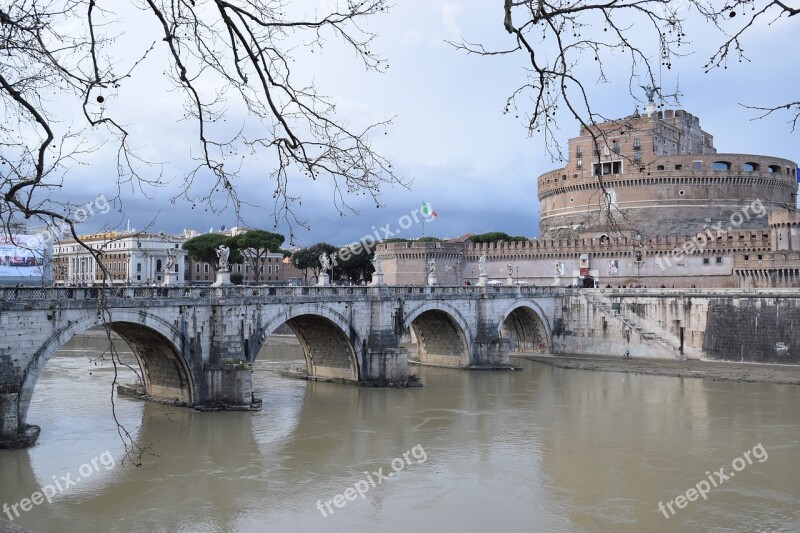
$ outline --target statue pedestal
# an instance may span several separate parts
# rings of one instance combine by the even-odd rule
[[[370,286],[380,286],[385,285],[383,278],[383,273],[381,272],[374,272],[372,275],[372,280],[370,284]]]
[[[317,286],[328,286],[330,285],[329,274],[325,273],[321,273],[318,278]]]
[[[167,271],[164,278],[163,285],[167,286],[178,285],[178,273],[171,271]]]
[[[483,273],[479,275],[479,280],[476,285],[477,286],[487,286],[488,284],[488,274],[484,273]]]
[[[435,273],[432,273],[428,275],[427,283],[429,286],[433,286],[438,285],[438,281],[436,276]]]
[[[508,276],[506,280],[506,285],[512,286],[513,284],[514,286],[514,281],[512,276]]]
[[[230,279],[230,275],[231,275],[230,271],[218,271],[216,275],[216,280],[214,284],[211,285],[214,287],[232,285]]]

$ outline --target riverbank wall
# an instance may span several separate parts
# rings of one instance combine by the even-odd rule
[[[623,355],[628,349],[634,357],[669,359],[700,359],[758,363],[800,364],[800,291],[792,289],[753,290],[663,289],[585,289],[567,291],[553,322],[553,354]]]

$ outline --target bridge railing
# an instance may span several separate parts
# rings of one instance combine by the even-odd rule
[[[447,295],[463,295],[490,294],[503,295],[540,294],[552,291],[553,287],[517,286],[487,286],[483,287],[469,286],[355,286],[230,286],[220,287],[183,285],[158,287],[142,286],[106,287],[95,286],[55,287],[0,287],[0,301],[72,300],[107,299],[201,299],[205,298],[290,297],[307,296],[311,297],[360,296],[388,294],[394,296],[422,295],[426,294]]]

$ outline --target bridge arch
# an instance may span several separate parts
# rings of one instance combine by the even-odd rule
[[[267,338],[281,325],[285,323],[292,329],[299,341],[305,355],[308,375],[323,378],[329,378],[357,382],[362,380],[359,362],[362,356],[362,342],[356,331],[343,315],[327,307],[313,304],[292,306],[288,310],[273,316],[259,332],[259,349]],[[257,357],[259,350],[251,350],[249,362],[253,363]]]
[[[403,332],[410,328],[417,340],[418,356],[420,362],[434,365],[466,367],[472,364],[472,341],[474,336],[468,323],[458,309],[442,301],[436,302],[426,302],[416,307],[403,317]]]
[[[501,337],[509,339],[512,344],[512,353],[549,353],[552,348],[552,330],[546,315],[538,303],[532,300],[517,300],[505,310],[498,325],[498,332]]]
[[[195,402],[195,385],[189,363],[185,360],[183,348],[187,345],[183,336],[172,324],[139,310],[121,309],[108,309],[105,318],[95,313],[59,328],[36,353],[25,371],[19,397],[19,408],[20,420],[25,420],[39,374],[56,351],[75,335],[97,326],[107,326],[127,343],[138,361],[147,394],[161,400],[189,405]]]

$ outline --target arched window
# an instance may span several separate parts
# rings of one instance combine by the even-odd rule
[[[661,171],[665,170],[665,166],[663,165],[658,165],[657,168],[657,170]]]
[[[159,258],[156,262],[156,272],[161,272],[162,270],[162,262]]]
[[[743,165],[743,170],[747,172],[756,171],[760,170],[759,169],[759,164],[757,163],[748,162]]]
[[[778,165],[769,165],[768,168],[768,172],[771,173],[780,173],[781,171],[781,167]]]
[[[723,171],[730,170],[731,168],[731,163],[726,161],[716,161],[712,163],[712,170],[715,171]]]

